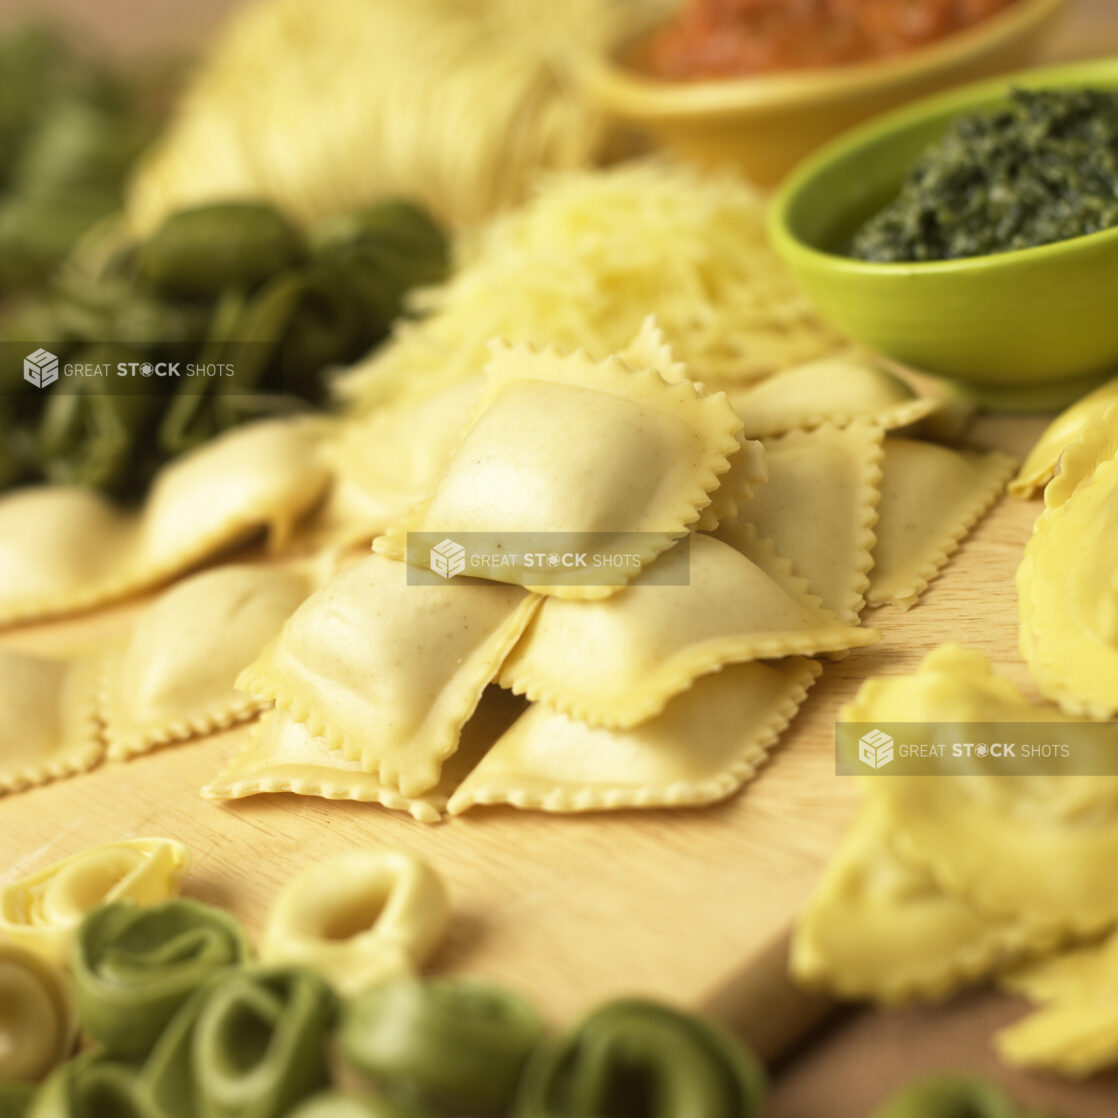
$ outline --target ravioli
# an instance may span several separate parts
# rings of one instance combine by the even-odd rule
[[[1031,450],[1017,475],[1009,485],[1009,492],[1017,498],[1030,498],[1041,490],[1054,476],[1062,454],[1077,441],[1084,430],[1100,420],[1118,401],[1118,378],[1115,378],[1083,397],[1054,420]],[[1112,413],[1111,422],[1118,423],[1118,413]]]
[[[399,520],[432,491],[461,439],[462,431],[485,383],[480,375],[424,397],[404,399],[367,415],[339,422],[324,443],[324,454],[335,475],[335,491],[341,496],[333,497],[326,513],[333,513],[333,523],[325,533],[331,542],[345,544],[367,542]]]
[[[790,656],[783,660],[732,665],[702,678],[668,705],[660,715],[626,731],[592,727],[538,703],[516,721],[452,795],[448,806],[451,814],[461,814],[475,805],[504,804],[553,812],[567,812],[697,805],[725,799],[752,778],[795,714],[821,669],[815,661]]]
[[[1094,934],[1118,919],[1118,894],[1112,886],[1112,868],[1118,857],[1118,777],[1099,775],[984,775],[960,768],[966,761],[952,759],[953,772],[942,775],[896,775],[864,778],[865,791],[881,804],[901,853],[929,870],[938,883],[989,913],[1014,917],[1034,935]],[[854,702],[841,709],[840,721],[863,723],[902,722],[1039,724],[1077,721],[1056,710],[1027,702],[1009,681],[995,675],[985,656],[948,644],[929,655],[914,675],[866,681]],[[1059,873],[1037,874],[1037,866],[1060,866]]]
[[[388,849],[371,848],[352,851],[311,866],[292,879],[275,900],[260,942],[260,959],[268,965],[308,967],[326,979],[341,994],[349,997],[388,979],[413,972],[427,958],[443,936],[449,918],[449,901],[441,879],[422,861],[406,853]]]
[[[742,534],[741,525],[752,525],[758,538],[771,540],[777,550],[839,619],[855,626],[864,607],[873,557],[883,454],[881,429],[858,419],[845,428],[822,424],[809,431],[793,431],[764,443],[769,480],[739,507],[737,521],[721,528],[718,536],[747,554],[751,554],[749,537]]]
[[[1113,405],[1102,420],[1084,429],[1078,442],[1064,452],[1060,474],[1046,487],[1045,509],[1037,521],[1017,575],[1021,651],[1041,692],[1069,713],[1102,720],[1118,715],[1118,527],[1118,405]]]
[[[706,396],[690,381],[667,382],[656,370],[635,371],[616,357],[595,364],[583,351],[571,355],[496,342],[493,346],[484,392],[464,436],[429,499],[373,546],[380,554],[405,559],[407,532],[464,533],[647,533],[647,540],[630,547],[646,565],[697,522],[739,446],[740,421],[723,395]],[[610,595],[616,586],[538,585],[538,573],[521,560],[492,570],[491,576],[554,596],[585,599]]]
[[[165,838],[136,838],[91,848],[0,888],[0,935],[58,964],[67,964],[73,937],[87,912],[104,902],[128,899],[145,906],[177,895],[188,864],[188,851],[179,843]]]
[[[318,439],[311,425],[301,420],[271,420],[235,429],[174,461],[158,474],[141,513],[128,515],[101,496],[73,489],[35,488],[0,499],[0,626],[69,614],[123,598],[173,577],[266,527],[276,545],[284,544],[300,518],[325,494],[330,475],[318,457]]]
[[[0,796],[89,770],[99,763],[106,750],[96,715],[96,699],[100,665],[94,657],[70,662],[50,660],[7,650],[0,650]]]
[[[848,830],[797,925],[791,955],[791,973],[800,983],[823,987],[847,999],[870,999],[885,1003],[944,997],[960,986],[1003,968],[1019,954],[1024,939],[1013,919],[985,914],[964,900],[941,889],[926,869],[901,857],[893,842],[886,816],[872,798],[863,805],[852,827]]]
[[[889,429],[905,427],[930,415],[943,405],[935,398],[919,397],[905,382],[876,363],[851,353],[827,357],[777,373],[757,384],[733,392],[730,399],[744,422],[744,434],[751,438],[778,436],[797,429],[811,429],[824,425],[843,426],[860,418]]]
[[[263,701],[273,702],[329,745],[408,797],[418,797],[438,785],[443,762],[457,749],[462,729],[542,600],[517,587],[497,584],[407,585],[407,566],[375,554],[341,572],[308,599],[287,622],[278,638],[242,673],[237,686]]]
[[[944,567],[975,524],[996,502],[1013,467],[1012,459],[998,452],[959,451],[915,440],[887,437],[885,445],[873,567],[866,601],[873,607],[893,603],[906,610],[912,607]]]
[[[703,509],[694,530],[712,532],[720,523],[735,517],[739,502],[752,494],[755,485],[766,480],[767,474],[763,449],[759,441],[739,435],[739,449],[731,454],[729,470],[723,475],[709,505]],[[633,369],[655,369],[670,383],[694,379],[687,365],[676,361],[671,347],[660,328],[654,315],[650,315],[642,324],[641,329],[631,343],[617,356]]]
[[[630,587],[602,602],[581,602],[547,599],[499,675],[503,686],[595,726],[630,728],[658,714],[673,697],[688,688],[697,678],[731,663],[859,647],[877,640],[877,632],[842,625],[804,592],[804,584],[786,580],[778,567],[769,573],[724,543],[710,536],[694,535],[686,548],[676,548],[657,559]],[[665,576],[667,568],[678,568],[683,578]]]
[[[523,701],[498,688],[490,686],[463,730],[457,751],[444,764],[438,786],[421,796],[411,799],[363,769],[359,762],[347,759],[340,750],[330,748],[325,739],[311,734],[306,724],[295,722],[286,710],[270,710],[253,731],[250,742],[201,793],[211,800],[235,800],[259,794],[289,792],[298,795],[378,804],[388,809],[407,812],[419,822],[436,823],[442,819],[451,793],[524,708]]]
[[[0,1092],[6,1084],[38,1082],[70,1055],[76,1042],[78,1029],[73,993],[68,979],[57,967],[31,952],[12,943],[0,942]]]
[[[124,760],[154,748],[208,733],[254,716],[261,704],[233,688],[239,672],[255,659],[309,592],[308,578],[295,570],[255,565],[229,565],[191,576],[161,596],[137,621],[123,647],[108,655],[99,702],[111,759]]]

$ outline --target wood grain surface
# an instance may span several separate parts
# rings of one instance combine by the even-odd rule
[[[956,639],[981,650],[1028,690],[1027,674],[1017,655],[1013,575],[1038,508],[1006,499],[977,529],[919,606],[907,613],[886,607],[871,616],[885,634],[880,644],[830,665],[757,781],[723,805],[714,808],[572,817],[483,808],[433,828],[377,808],[292,797],[260,798],[225,808],[202,801],[197,791],[244,740],[246,729],[233,730],[206,741],[173,747],[126,764],[108,764],[90,774],[0,801],[0,881],[97,843],[124,836],[156,834],[179,838],[196,853],[187,891],[227,906],[257,929],[273,895],[294,871],[317,859],[365,843],[388,843],[424,854],[449,882],[454,904],[453,932],[436,966],[510,980],[534,994],[555,1014],[567,1015],[612,993],[641,990],[697,1005],[775,938],[804,900],[853,810],[853,780],[834,776],[833,725],[840,704],[850,699],[866,676],[908,672],[937,644]],[[132,611],[120,610],[92,618],[5,634],[0,643],[35,650],[93,647]],[[990,418],[979,421],[974,440],[1021,455],[1044,425],[1041,419]]]

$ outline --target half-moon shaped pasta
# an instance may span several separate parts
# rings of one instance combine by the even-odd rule
[[[442,881],[424,862],[404,852],[382,848],[370,848],[350,852],[313,865],[294,877],[275,900],[260,943],[260,957],[265,964],[307,966],[326,978],[340,994],[350,996],[392,977],[414,972],[427,958],[444,935],[449,915],[449,901]]]
[[[823,424],[809,431],[794,430],[784,436],[764,441],[769,480],[740,505],[737,520],[719,529],[719,537],[751,556],[751,535],[742,532],[742,525],[751,525],[758,538],[772,541],[775,548],[840,620],[855,626],[863,609],[872,566],[883,453],[881,428],[858,420],[843,428]]]
[[[647,533],[646,541],[626,546],[647,564],[697,521],[739,446],[737,435],[741,424],[724,396],[704,396],[689,380],[670,384],[655,370],[635,371],[616,357],[596,365],[583,351],[570,355],[494,342],[485,390],[461,442],[429,500],[373,545],[379,553],[405,559],[407,532],[466,533]],[[522,560],[492,570],[491,577],[529,587],[543,594],[583,599],[607,596],[618,588],[543,584]]]
[[[864,804],[852,827],[848,830],[797,926],[791,954],[791,972],[799,982],[828,989],[845,998],[895,1003],[913,998],[938,998],[1011,962],[1022,946],[1015,921],[983,913],[958,896],[943,891],[926,869],[903,858],[894,847],[885,816],[872,799]]]
[[[174,461],[159,473],[141,513],[131,517],[115,509],[105,498],[72,490],[34,489],[13,494],[0,501],[0,626],[76,612],[119,599],[171,578],[266,527],[276,543],[286,540],[299,518],[325,493],[330,476],[318,457],[318,439],[311,425],[302,420],[271,420],[235,429]]]
[[[438,786],[421,796],[410,798],[363,769],[359,761],[347,759],[341,751],[330,747],[324,738],[312,735],[305,723],[295,722],[286,710],[269,711],[253,730],[249,744],[201,793],[211,800],[236,800],[259,794],[290,792],[299,795],[377,804],[392,810],[407,812],[420,823],[439,823],[452,792],[525,707],[524,701],[497,687],[487,688],[476,710],[463,729],[457,751],[444,763]]]
[[[854,354],[837,354],[784,370],[757,384],[735,388],[730,393],[731,401],[744,422],[744,434],[751,438],[771,437],[799,429],[811,429],[824,425],[843,426],[858,419],[864,419],[886,429],[905,427],[932,414],[942,403],[930,397],[919,397],[905,382],[876,363]]]
[[[102,758],[105,748],[96,715],[96,697],[100,672],[99,661],[94,656],[67,663],[0,649],[0,796],[92,769]]]
[[[1118,777],[1099,775],[1013,775],[999,776],[959,771],[964,759],[952,759],[952,772],[944,775],[897,775],[865,778],[865,791],[880,803],[902,855],[928,868],[941,887],[961,895],[987,913],[1015,917],[1028,932],[1029,940],[1050,940],[1053,934],[1091,935],[1118,920],[1118,895],[1112,887],[1113,866],[1118,857]],[[929,655],[914,675],[866,681],[854,702],[841,709],[840,721],[863,723],[1049,723],[1077,721],[1055,710],[1028,703],[1010,682],[994,674],[985,656],[948,644]],[[1060,866],[1059,872],[1036,873],[1041,866]]]
[[[1113,405],[1102,421],[1085,428],[1078,442],[1064,452],[1060,474],[1046,487],[1046,508],[1037,521],[1017,575],[1021,651],[1041,692],[1069,713],[1104,720],[1118,713],[1118,514],[1118,405]]]
[[[1031,450],[1017,475],[1009,485],[1009,493],[1018,498],[1031,498],[1050,481],[1056,472],[1057,466],[1064,451],[1076,443],[1084,429],[1096,423],[1118,400],[1118,378],[1115,378],[1083,397],[1054,420]],[[1111,416],[1111,422],[1118,424],[1118,412]]]
[[[91,848],[0,888],[0,934],[56,963],[66,964],[75,932],[89,910],[108,901],[128,899],[145,906],[178,894],[190,855],[180,843],[164,838],[137,838]]]
[[[733,665],[703,678],[667,706],[661,714],[629,731],[594,728],[538,703],[518,719],[450,798],[449,811],[457,815],[476,805],[497,804],[555,812],[579,812],[608,809],[677,806],[709,803],[728,797],[752,777],[795,714],[821,669],[815,661],[792,657],[783,660]]]
[[[258,713],[261,704],[233,688],[237,676],[275,635],[309,592],[308,578],[294,570],[254,565],[231,565],[210,570],[186,579],[161,596],[137,621],[124,646],[107,656],[100,706],[111,759],[127,759],[156,747],[224,728]]]
[[[438,785],[443,762],[457,749],[462,729],[542,600],[518,588],[496,584],[408,585],[406,566],[376,554],[344,570],[309,598],[291,617],[278,638],[242,673],[237,685],[260,700],[273,701],[333,747],[409,797],[417,797]]]
[[[620,729],[632,727],[660,713],[669,700],[692,685],[697,678],[731,663],[840,650],[874,643],[878,633],[841,624],[804,591],[803,583],[784,578],[779,566],[768,572],[720,540],[700,534],[660,557],[632,585],[605,601],[582,602],[547,599],[501,670],[500,683],[511,690],[592,725]],[[677,567],[685,578],[665,577],[664,570]]]
[[[892,603],[909,610],[945,566],[966,535],[998,499],[1013,467],[1013,459],[998,452],[959,451],[914,440],[890,437],[885,442],[873,568],[867,600],[872,607]]]
[[[0,1084],[38,1081],[71,1053],[77,1036],[77,1023],[72,992],[68,978],[54,965],[30,951],[13,943],[0,942]]]

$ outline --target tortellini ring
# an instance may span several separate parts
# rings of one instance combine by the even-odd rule
[[[410,973],[426,959],[444,934],[449,914],[449,904],[443,882],[425,863],[406,853],[384,849],[357,850],[316,864],[296,876],[280,894],[273,907],[260,946],[261,959],[270,964],[309,966],[319,972],[342,994],[354,994],[392,977]]]
[[[70,1053],[76,1040],[77,1026],[73,996],[66,977],[59,969],[34,953],[12,943],[0,942],[0,1082],[37,1082]]]

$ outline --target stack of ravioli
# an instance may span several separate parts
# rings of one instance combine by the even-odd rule
[[[374,554],[343,570],[303,603],[271,645],[242,674],[238,684],[261,704],[273,704],[247,749],[204,792],[221,800],[278,790],[379,803],[430,821],[486,803],[563,812],[708,803],[729,796],[751,777],[795,714],[821,669],[814,656],[844,654],[879,638],[858,620],[867,602],[913,604],[1002,487],[1012,465],[1005,456],[958,450],[885,432],[943,420],[943,409],[880,369],[853,358],[826,360],[773,378],[735,397],[708,392],[677,363],[651,321],[623,354],[605,360],[497,342],[469,419],[426,495],[374,544]],[[540,585],[539,570],[513,563],[487,572],[495,580],[416,585],[408,577],[407,533],[558,533],[642,533],[641,565],[625,586]]]

